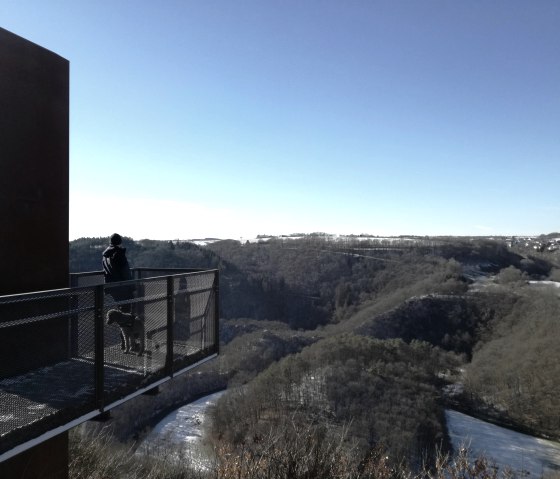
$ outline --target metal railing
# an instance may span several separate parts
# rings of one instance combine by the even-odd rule
[[[138,268],[134,272],[135,280],[104,284],[102,272],[71,274],[71,288],[0,297],[0,414],[0,462],[151,389],[201,363],[216,356],[219,351],[219,275],[217,270],[179,270]],[[121,329],[116,323],[106,324],[110,309],[132,314],[136,319],[135,328],[126,331],[131,332],[131,350],[127,352],[122,347]]]

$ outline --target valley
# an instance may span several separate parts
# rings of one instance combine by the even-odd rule
[[[228,391],[216,402],[206,435],[210,444],[234,457],[242,451],[255,461],[264,447],[273,444],[280,463],[296,444],[302,452],[320,440],[324,453],[356,465],[383,450],[391,462],[418,471],[422,466],[435,467],[437,451],[458,452],[442,393],[445,387],[460,380],[464,389],[453,399],[460,409],[536,436],[558,439],[560,432],[558,413],[560,392],[555,382],[560,362],[555,342],[560,332],[557,283],[560,279],[557,252],[520,251],[502,241],[484,238],[437,238],[383,249],[379,243],[364,239],[342,243],[318,236],[250,242],[219,241],[203,246],[187,243],[144,241],[131,243],[130,256],[136,265],[151,266],[163,260],[168,267],[219,267],[221,274],[221,357],[186,379],[164,389],[158,396],[130,405],[130,411],[115,412],[114,422],[132,435],[142,424],[127,428],[128,418],[149,407],[158,412],[173,404],[189,403],[189,396],[203,394],[205,388],[228,387]],[[77,263],[91,261],[82,249],[76,249]],[[311,443],[300,443],[302,436],[313,438]]]

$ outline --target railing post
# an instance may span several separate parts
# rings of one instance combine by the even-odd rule
[[[94,314],[94,339],[95,361],[94,365],[95,383],[95,394],[96,406],[102,413],[104,406],[104,323],[103,319],[104,301],[104,285],[99,285],[95,287],[95,295],[94,299],[95,303]]]
[[[215,315],[214,322],[215,320],[214,327],[214,337],[213,339],[215,344],[216,354],[219,354],[219,317],[220,313],[219,302],[219,270],[215,270],[214,287],[214,298],[215,304],[214,309],[215,309],[214,313]]]
[[[173,377],[173,349],[174,333],[173,329],[174,319],[174,276],[168,276],[167,279],[167,344],[166,365],[165,367],[167,376]]]

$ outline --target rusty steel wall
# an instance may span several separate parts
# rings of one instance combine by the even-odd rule
[[[69,133],[69,61],[31,42],[0,28],[0,266],[0,295],[68,287]],[[31,356],[41,361],[55,362],[68,355],[68,322],[60,319],[43,322],[39,327],[22,326],[2,329],[0,361],[7,368],[13,367],[13,374],[39,366],[30,360],[24,365],[16,363],[22,349],[32,352]],[[68,476],[67,432],[0,464],[0,477],[29,477],[64,478]]]
[[[69,62],[58,55],[0,28],[0,254],[2,269],[0,276],[0,295],[68,287],[69,135]]]
[[[69,62],[54,53],[0,28],[0,262],[2,269],[0,276],[0,295],[13,294],[68,287],[68,279],[69,133]],[[25,326],[4,329],[0,351],[0,361],[5,364],[14,363],[24,343],[27,350],[40,352],[36,356],[45,366],[45,355],[53,362],[67,355],[67,325],[65,321],[53,320],[36,327]],[[14,373],[20,373],[23,367],[31,369],[39,365],[31,364],[14,364]]]

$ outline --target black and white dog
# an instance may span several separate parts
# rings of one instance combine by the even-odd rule
[[[143,321],[135,315],[129,313],[125,313],[117,309],[111,309],[107,312],[106,319],[106,323],[109,325],[116,322],[120,328],[125,344],[124,352],[127,353],[137,350],[138,356],[142,356],[145,348],[145,330]]]

